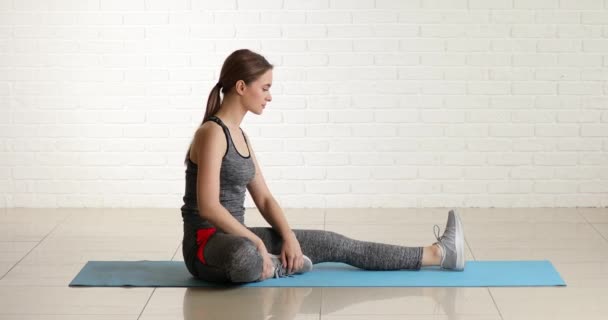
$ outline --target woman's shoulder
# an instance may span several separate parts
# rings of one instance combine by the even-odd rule
[[[223,150],[227,148],[227,144],[222,127],[218,125],[212,121],[205,121],[196,131],[193,139],[192,146],[190,154],[191,161],[197,164],[198,155],[202,148],[206,148],[209,146]]]
[[[206,130],[207,131],[212,131],[215,129],[220,132],[222,131],[222,127],[216,122],[211,120],[207,120],[201,124],[197,130],[197,134],[200,131]],[[214,129],[209,129],[212,128]]]

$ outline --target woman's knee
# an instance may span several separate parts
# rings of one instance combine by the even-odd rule
[[[228,257],[227,272],[229,277],[232,282],[252,282],[256,281],[261,277],[263,269],[263,259],[254,243],[250,239],[244,238],[242,240],[235,243],[234,247],[228,250]]]

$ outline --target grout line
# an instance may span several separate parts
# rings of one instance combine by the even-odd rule
[[[181,245],[178,245],[174,252],[174,253],[171,258],[170,261],[176,261],[174,260],[178,250],[180,246]]]
[[[466,244],[469,250],[470,251],[474,261],[477,261],[477,258],[476,258],[471,246],[468,240],[467,239],[466,235],[465,234],[464,239]]]
[[[475,252],[474,254],[472,247],[471,249],[471,245],[467,239],[466,232],[465,233],[463,236],[464,238],[464,243],[468,244],[467,245],[467,248],[469,248],[469,252],[471,252],[471,256],[473,256],[473,261],[477,261],[477,258],[475,256]],[[462,212],[464,210],[458,210]],[[462,220],[462,215],[461,218]],[[464,230],[464,225],[463,228]],[[465,255],[466,257],[466,252]]]
[[[488,292],[490,295],[491,299],[492,299],[495,306],[499,314],[500,318],[500,319],[504,320],[504,318],[500,309],[489,287],[487,287]]]
[[[139,320],[152,297],[154,293],[157,288],[154,288],[151,293],[150,296],[146,302],[139,315],[138,316],[137,320]]]
[[[35,249],[51,234],[61,225],[75,213],[71,213],[53,227],[53,229],[49,232],[40,240],[39,240],[37,244],[33,247],[18,261],[5,273],[0,277],[0,281],[7,275],[22,261]]]
[[[465,236],[465,244],[466,242],[468,249],[469,247],[469,251],[470,251],[474,261],[477,261],[477,259],[467,239],[466,238]]]
[[[588,221],[587,218],[584,217],[584,215],[582,215],[578,209],[576,209],[576,213],[588,224],[594,229],[597,233],[601,237],[607,242],[608,242],[608,238],[601,233],[594,225],[594,224]]]
[[[605,240],[607,241],[605,242],[608,242],[608,238],[605,238],[607,237],[603,235],[594,225],[590,223],[591,227]]]
[[[173,255],[172,256],[170,261],[174,261],[176,255],[181,244],[182,243],[178,243],[178,244],[175,250]]]
[[[320,300],[319,315],[319,320],[323,319],[322,318],[323,308],[323,301],[324,292],[325,288],[321,288],[321,296]]]

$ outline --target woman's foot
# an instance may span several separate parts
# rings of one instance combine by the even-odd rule
[[[275,267],[274,278],[286,277],[290,277],[292,275],[287,273],[287,271],[282,265],[281,259],[278,255],[270,254],[272,260]],[[305,255],[303,257],[304,262],[302,268],[294,270],[293,274],[300,274],[308,272],[313,269],[313,264],[311,260]]]
[[[448,220],[443,235],[439,238],[439,231],[435,232],[435,237],[439,240],[433,244],[436,245],[440,248],[441,254],[441,259],[439,265],[444,269],[449,269],[457,271],[463,271],[465,266],[464,235],[463,225],[459,215],[452,210],[449,211]],[[438,230],[439,226],[435,225],[435,226]]]

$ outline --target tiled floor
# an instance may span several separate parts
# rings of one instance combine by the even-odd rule
[[[68,284],[88,260],[181,260],[181,218],[179,210],[156,209],[0,209],[0,319],[60,319],[97,320],[158,319],[362,319],[608,319],[608,209],[458,209],[464,221],[467,260],[550,259],[566,282],[568,287],[448,288],[245,288],[234,290],[170,288],[69,288]],[[448,209],[284,209],[291,227],[332,230],[356,239],[414,246],[431,244],[434,240],[433,225],[438,224],[443,229]],[[250,226],[267,226],[256,209],[248,209],[246,223]]]

